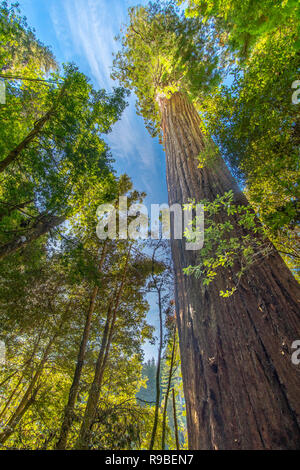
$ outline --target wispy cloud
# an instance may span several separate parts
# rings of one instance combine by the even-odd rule
[[[60,40],[66,43],[68,55],[70,55],[70,38],[73,50],[71,55],[81,57],[87,63],[91,77],[95,80],[100,87],[111,87],[113,83],[110,76],[112,61],[112,54],[116,51],[118,46],[114,38],[117,34],[121,24],[126,21],[126,8],[122,7],[123,2],[117,1],[108,2],[104,0],[78,0],[74,1],[64,1],[59,4],[64,6],[62,10],[58,4],[52,4],[51,11],[51,16],[54,24],[55,30]]]
[[[148,195],[154,194],[156,184],[159,180],[158,169],[158,159],[159,157],[155,142],[150,136],[145,128],[142,117],[136,115],[135,108],[135,97],[133,96],[129,99],[130,105],[125,111],[120,121],[116,123],[111,134],[108,137],[108,143],[116,160],[125,160],[126,167],[134,177],[136,187],[141,190],[145,190]]]

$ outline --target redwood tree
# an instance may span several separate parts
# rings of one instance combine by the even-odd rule
[[[297,449],[300,443],[300,411],[298,395],[300,380],[300,370],[291,362],[291,343],[300,336],[299,306],[298,308],[299,286],[278,253],[259,231],[259,222],[255,221],[255,229],[242,224],[237,211],[224,213],[220,211],[214,216],[219,225],[230,223],[231,231],[239,242],[251,244],[252,260],[245,270],[239,257],[216,269],[212,283],[199,271],[197,277],[185,274],[184,269],[198,264],[201,253],[185,250],[185,240],[172,240],[172,252],[176,278],[176,307],[187,414],[189,449]],[[115,61],[114,76],[135,92],[138,98],[138,108],[153,135],[162,133],[166,159],[169,204],[205,200],[212,204],[230,192],[232,196],[232,205],[251,214],[247,200],[240,190],[220,155],[216,152],[211,156],[211,145],[195,106],[217,82],[216,55],[210,41],[211,33],[208,25],[199,26],[198,22],[180,17],[172,6],[155,4],[130,9],[130,23],[123,38],[122,49]],[[231,296],[222,297],[232,279],[236,279],[235,290]],[[261,246],[268,246],[264,252]]]

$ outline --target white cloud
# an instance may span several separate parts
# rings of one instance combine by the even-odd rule
[[[129,100],[129,105],[124,112],[121,120],[114,127],[113,132],[109,135],[108,140],[111,147],[117,157],[121,157],[124,154],[131,158],[137,156],[137,164],[142,163],[147,169],[155,167],[155,152],[153,139],[150,136],[145,128],[142,118],[136,115],[135,108],[135,99],[132,95]]]

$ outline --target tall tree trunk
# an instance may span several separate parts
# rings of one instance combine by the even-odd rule
[[[127,255],[121,281],[114,300],[109,306],[100,349],[96,364],[95,372],[93,382],[91,386],[85,412],[76,446],[76,449],[86,450],[89,449],[91,428],[92,428],[95,418],[101,389],[103,376],[107,362],[112,339],[116,319],[119,305],[125,284],[131,248],[130,245]]]
[[[186,404],[189,445],[190,449],[297,449],[300,444],[299,416],[300,412],[299,390],[300,386],[300,369],[291,362],[291,343],[300,337],[299,312],[299,286],[279,255],[275,250],[266,258],[255,264],[242,276],[237,291],[228,298],[220,297],[219,292],[226,289],[226,277],[219,276],[207,286],[203,286],[200,280],[183,274],[183,267],[197,264],[197,252],[185,250],[185,240],[172,240],[172,251],[176,280],[176,312],[180,344],[183,380]],[[200,169],[196,157],[204,151],[205,145],[200,128],[200,118],[194,107],[183,93],[176,93],[169,99],[158,97],[166,158],[169,203],[187,203],[189,199],[213,201],[217,195],[232,190],[237,204],[247,204],[246,198],[240,191],[222,159],[217,157],[215,163]]]
[[[173,374],[174,364],[175,353],[176,337],[176,328],[174,328],[173,341],[172,348],[171,359],[168,377],[167,389],[165,394],[165,398],[163,412],[162,433],[162,450],[165,450],[166,425],[167,410],[169,394],[170,392]]]
[[[177,413],[176,408],[175,391],[173,387],[172,392],[173,411],[174,429],[175,438],[176,446],[176,450],[180,450],[179,438],[178,429]]]
[[[87,314],[83,333],[79,349],[77,361],[72,384],[69,393],[68,402],[65,408],[63,422],[61,427],[59,439],[56,445],[56,449],[61,450],[65,449],[67,444],[67,440],[73,418],[74,409],[78,394],[81,375],[83,367],[86,352],[86,348],[89,336],[93,313],[94,313],[96,299],[99,289],[98,285],[94,287],[91,295],[89,307]],[[105,240],[98,266],[98,272],[101,272],[105,258],[107,247],[107,243]]]
[[[54,104],[45,115],[35,122],[34,127],[24,139],[12,150],[9,153],[0,163],[0,173],[4,171],[10,164],[16,160],[23,150],[25,150],[35,138],[39,136],[45,125],[48,122],[55,112],[57,107],[66,91],[66,84],[64,84],[61,89],[59,93],[58,98]]]
[[[154,419],[151,437],[149,448],[150,451],[153,450],[157,429],[158,423],[158,419],[160,400],[160,385],[161,385],[160,381],[161,359],[162,352],[163,346],[163,327],[162,308],[161,291],[158,287],[158,296],[159,318],[159,330],[160,334],[159,339],[158,358],[157,360],[156,379],[156,393],[155,408]]]

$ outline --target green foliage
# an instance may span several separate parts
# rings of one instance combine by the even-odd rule
[[[176,412],[180,447],[183,449],[185,445],[186,416],[181,369],[181,362],[180,357],[178,333],[174,334],[174,318],[168,325],[166,344],[163,360],[162,375],[162,406],[164,406],[169,379],[171,378],[167,407],[167,425],[166,429],[167,439],[167,448],[170,450],[176,449],[174,414],[172,401],[171,390],[174,389],[175,394]],[[172,362],[172,357],[174,338],[175,340],[173,363]],[[172,368],[172,373],[170,378],[170,368]]]
[[[88,308],[92,287],[99,285],[88,349],[68,447],[74,446],[79,431],[100,345],[98,340],[102,337],[108,302],[123,273],[123,265],[128,248],[128,241],[114,242],[109,243],[104,270],[100,276],[97,272],[98,252],[103,246],[92,236],[88,240],[85,231],[81,232],[77,219],[76,236],[70,226],[62,241],[59,251],[45,252],[43,257],[22,266],[16,271],[16,258],[22,258],[18,252],[1,265],[2,273],[0,288],[3,297],[0,306],[1,329],[0,336],[6,342],[6,364],[0,371],[2,405],[1,430],[6,429],[8,419],[14,412],[38,368],[50,338],[56,334],[51,348],[51,352],[44,365],[37,384],[39,388],[37,398],[5,444],[2,448],[41,449],[54,447],[60,427],[60,419],[68,394],[84,323],[84,314]],[[148,420],[149,410],[141,406],[135,396],[144,382],[141,373],[142,352],[141,347],[144,341],[152,337],[152,328],[147,324],[145,316],[149,306],[145,298],[145,283],[151,272],[148,262],[143,268],[143,257],[138,251],[131,256],[126,285],[118,311],[112,343],[90,444],[93,449],[135,449],[141,446],[146,433],[145,424]],[[34,244],[26,249],[32,251]]]
[[[0,9],[0,67],[7,80],[7,104],[0,107],[1,123],[0,135],[1,167],[0,213],[1,249],[16,239],[25,238],[44,221],[56,216],[68,222],[27,244],[21,245],[0,263],[0,338],[6,345],[6,364],[0,367],[0,438],[2,449],[54,449],[57,442],[64,408],[68,398],[92,294],[97,287],[87,349],[67,447],[75,447],[95,371],[95,366],[104,332],[108,309],[112,301],[116,301],[116,290],[122,279],[130,242],[126,240],[100,242],[96,235],[96,210],[99,204],[106,202],[117,204],[119,195],[129,193],[129,202],[142,201],[144,194],[132,190],[132,183],[126,175],[117,178],[114,174],[110,152],[103,138],[120,116],[126,104],[124,89],[118,88],[109,94],[104,90],[95,90],[75,65],[65,65],[62,71],[52,72],[56,65],[50,51],[39,43],[14,5],[10,8],[3,2]],[[153,271],[152,261],[135,243],[129,259],[124,288],[117,308],[100,396],[91,432],[90,447],[94,449],[138,449],[149,440],[151,410],[137,402],[136,394],[145,382],[141,373],[143,342],[152,338],[153,329],[145,320],[149,307],[146,297],[148,279]],[[99,272],[99,257],[105,246],[106,250],[103,268]],[[162,273],[164,266],[158,263],[154,267],[155,273]]]
[[[110,131],[113,124],[117,121],[125,106],[125,92],[121,88],[115,89],[110,95],[103,90],[95,91],[89,81],[74,65],[65,65],[62,73],[52,73],[52,83],[32,82],[25,79],[7,81],[6,105],[1,105],[0,151],[3,157],[1,163],[8,162],[0,174],[1,186],[0,196],[1,240],[3,246],[33,231],[41,219],[46,220],[54,216],[65,218],[70,217],[78,208],[91,187],[96,184],[100,190],[101,181],[105,194],[100,191],[98,201],[113,196],[114,179],[111,165],[112,159],[102,136]],[[44,68],[42,60],[34,65],[42,76]],[[17,72],[19,65],[12,56],[12,69]],[[23,73],[28,77],[35,78],[28,67]],[[13,29],[11,34],[15,34],[15,41],[20,40],[17,32]],[[1,18],[2,24],[9,20],[4,14]],[[33,53],[28,45],[28,56]],[[31,35],[28,31],[22,29],[23,33]],[[6,50],[4,45],[2,50],[4,56]]]
[[[17,75],[23,75],[32,78],[43,77],[44,73],[58,67],[52,53],[49,48],[44,46],[36,37],[34,32],[28,25],[25,18],[20,16],[20,10],[17,4],[8,5],[7,1],[2,1],[0,5],[0,41],[1,45],[0,52],[0,72],[6,74],[13,73]]]
[[[119,118],[126,105],[125,99],[126,93],[122,88],[115,88],[112,93],[94,89],[85,75],[73,64],[64,65],[63,69],[59,71],[51,52],[38,41],[15,5],[8,7],[4,1],[0,9],[0,34],[2,39],[0,47],[0,70],[6,78],[6,104],[0,106],[0,152],[2,156],[0,163],[0,241],[1,257],[22,247],[44,224],[46,233],[51,222],[57,219],[56,225],[73,215],[89,196],[90,188],[97,186],[99,192],[96,198],[98,205],[104,200],[114,198],[116,185],[114,179],[111,154],[102,136],[111,131],[112,126]]]
[[[204,289],[218,276],[225,275],[229,286],[226,291],[220,290],[220,296],[224,297],[228,297],[234,293],[237,288],[241,278],[248,268],[256,262],[261,260],[272,252],[273,248],[266,238],[264,229],[258,222],[254,212],[249,206],[238,205],[233,202],[233,194],[230,190],[222,196],[218,196],[213,202],[206,201],[202,201],[205,215],[204,246],[199,252],[198,258],[199,264],[184,269],[185,274],[194,276],[200,278]],[[185,236],[189,241],[194,237],[193,226],[185,231]],[[197,218],[192,223],[196,224]]]
[[[300,9],[298,0],[286,0],[282,1],[264,0],[221,0],[189,0],[187,12],[187,16],[201,16],[203,22],[207,22],[209,19],[213,18],[217,26],[226,32],[226,39],[232,50],[238,53],[242,58],[246,57],[257,42],[266,36],[273,33],[283,26],[291,22],[298,24],[297,35],[294,39],[292,45],[295,49],[300,47],[299,36],[300,31],[298,22],[300,15]]]
[[[141,403],[146,402],[150,404],[154,404],[156,396],[156,374],[157,368],[153,357],[152,360],[148,360],[144,365],[143,363],[142,373],[143,377],[146,381],[145,385],[138,391],[137,398],[141,400]]]

